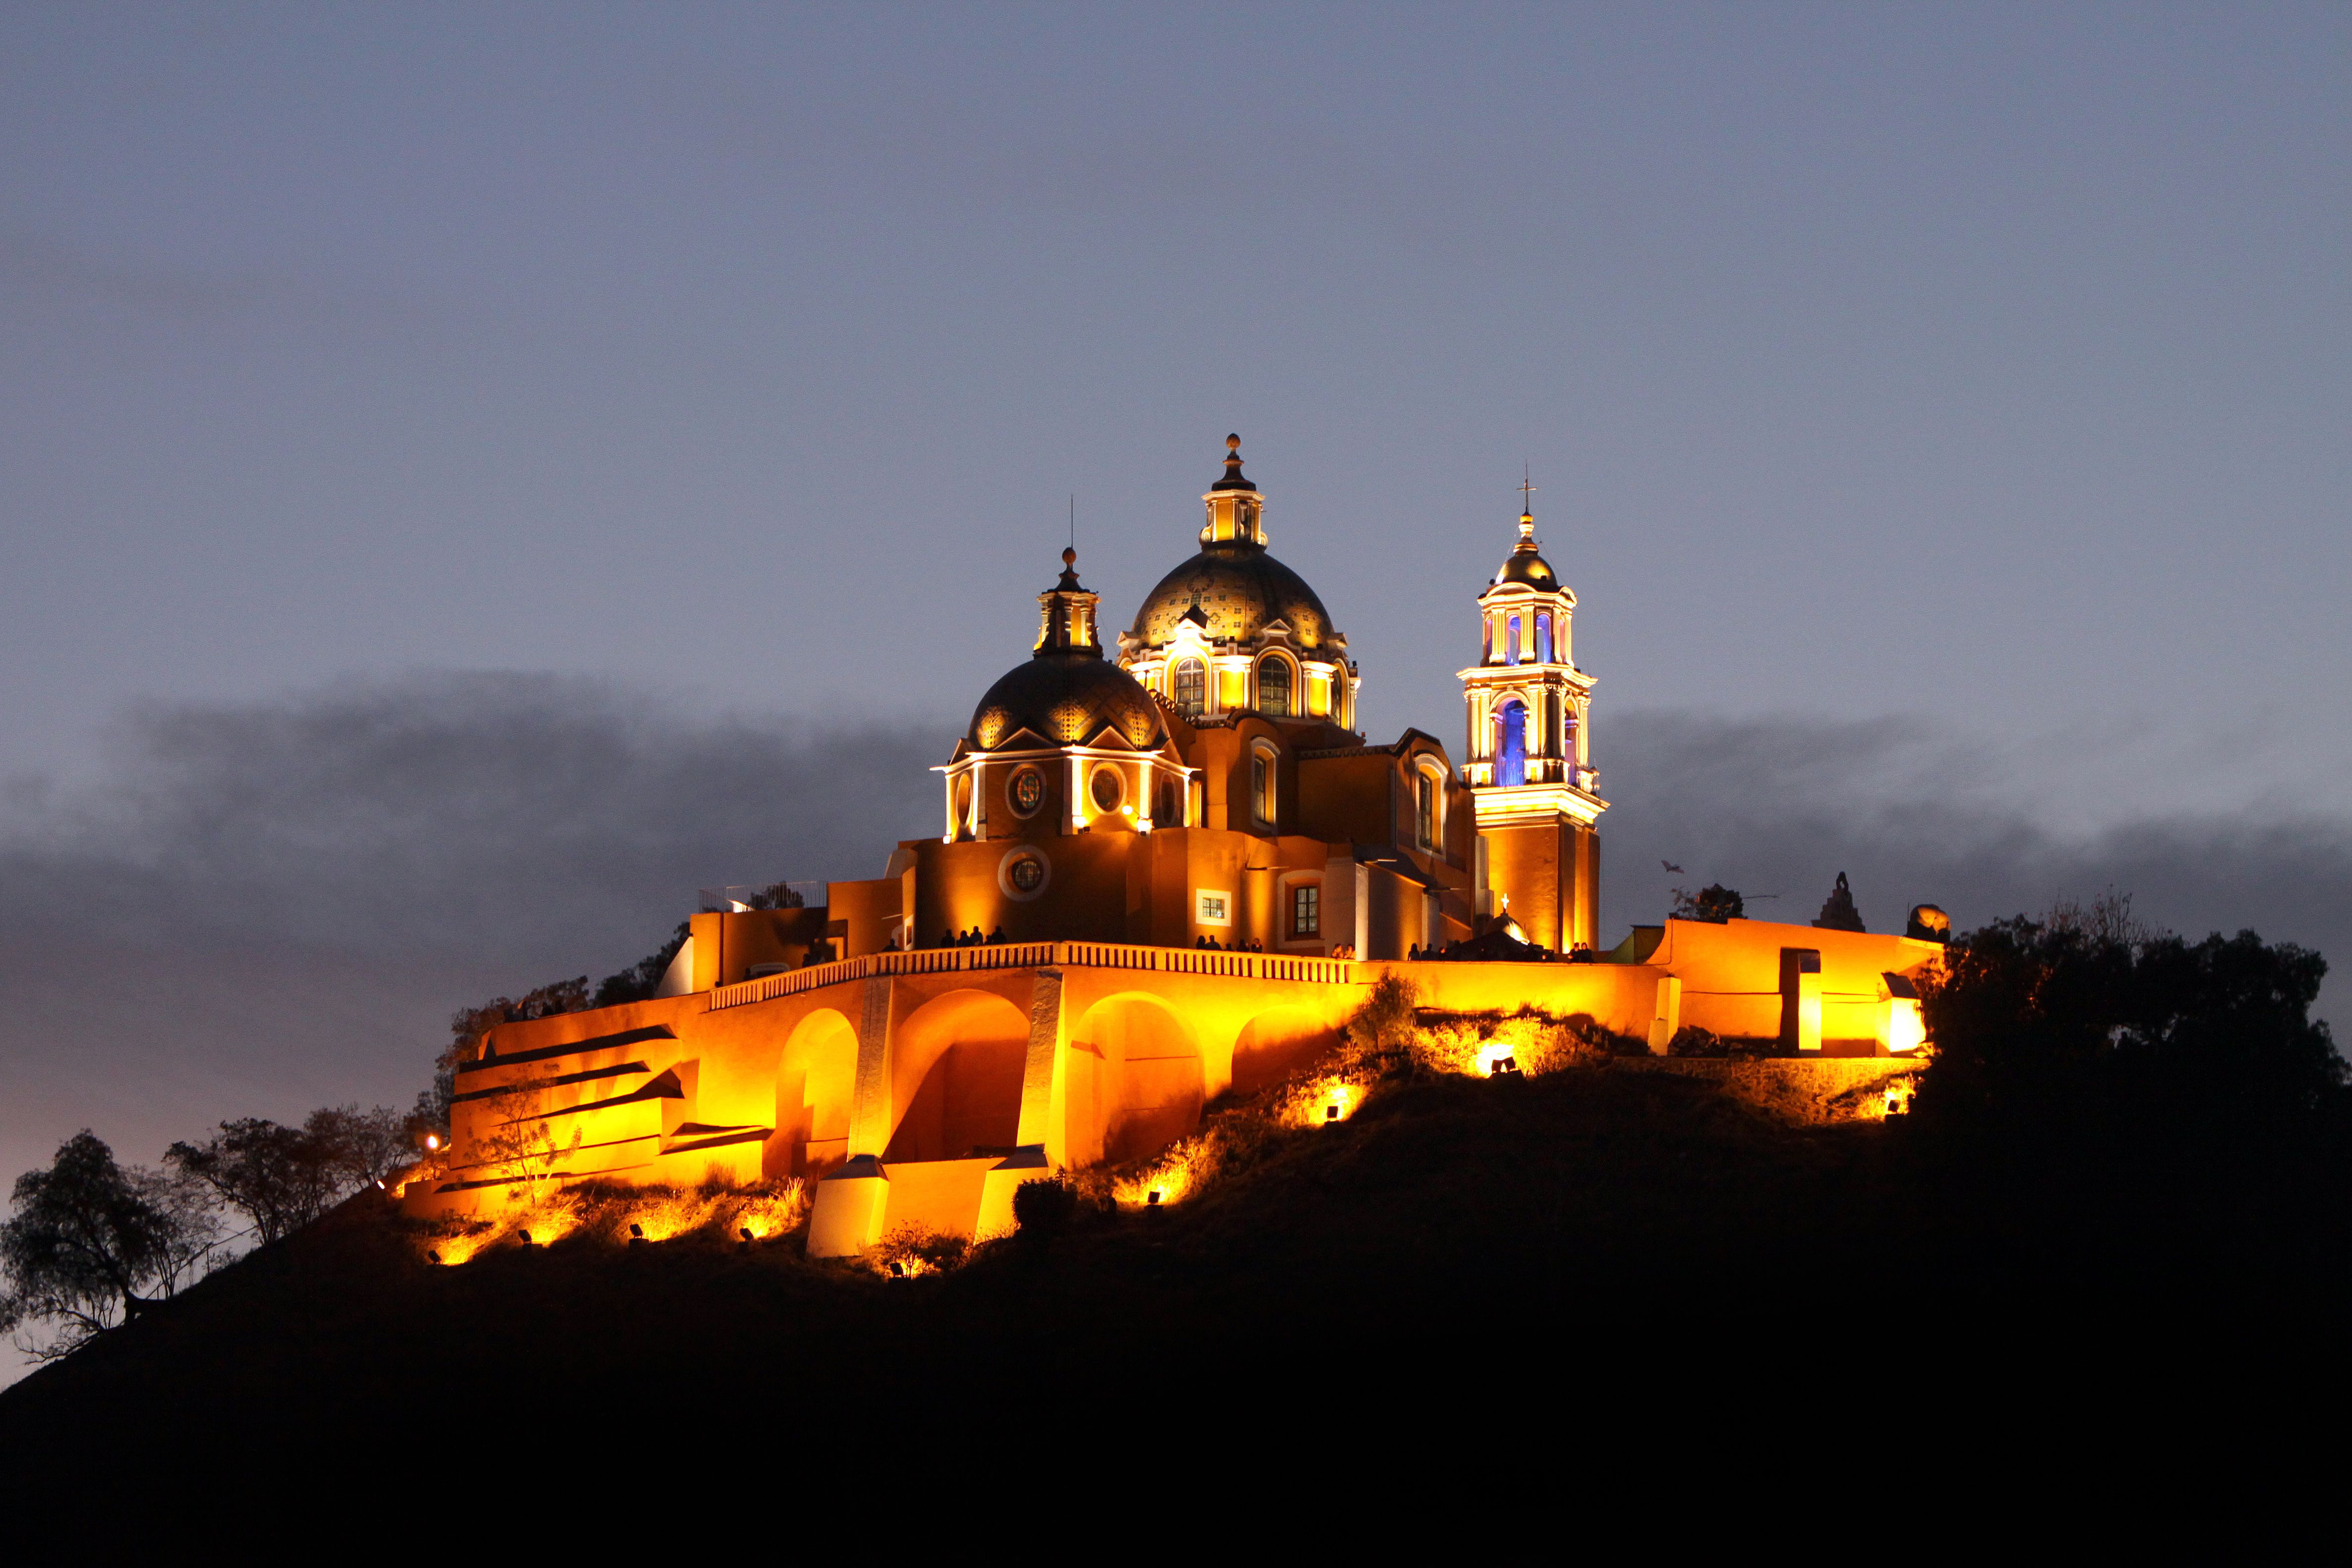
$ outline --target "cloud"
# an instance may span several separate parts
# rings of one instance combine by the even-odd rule
[[[65,300],[130,309],[172,318],[211,319],[236,315],[267,306],[288,291],[283,283],[257,275],[211,275],[190,269],[122,265],[46,237],[0,229],[0,297],[15,294],[37,302]]]
[[[404,1103],[421,1087],[452,1008],[569,974],[600,977],[656,946],[705,884],[877,875],[894,841],[931,831],[952,726],[700,714],[646,693],[582,679],[480,674],[347,683],[269,702],[142,708],[121,721],[95,782],[71,788],[21,780],[0,796],[0,1176],[46,1160],[59,1140],[89,1124],[136,1160],[233,1113],[291,1117],[332,1100]],[[1757,912],[1808,921],[1843,869],[1874,930],[1896,927],[1912,902],[1940,902],[1963,926],[2113,887],[2136,893],[2142,914],[2193,933],[2243,925],[2340,954],[2352,945],[2352,831],[2336,819],[2165,819],[2070,836],[2038,825],[2063,817],[2028,767],[1926,722],[1737,721],[1656,711],[1617,717],[1605,730],[1604,917],[1612,930],[1662,914],[1673,879],[1781,895]]]
[[[928,831],[937,811],[935,764],[952,741],[935,728],[688,715],[650,696],[573,679],[472,675],[342,685],[270,703],[144,708],[122,721],[96,784],[73,793],[21,781],[0,804],[0,1061],[11,1089],[0,1110],[0,1174],[29,1167],[85,1123],[138,1159],[228,1114],[298,1115],[317,1103],[352,1099],[404,1102],[422,1086],[452,1009],[488,995],[582,973],[596,979],[656,946],[705,884],[877,875],[895,839]]]
[[[1670,885],[1721,882],[1750,895],[1779,894],[1750,908],[1758,917],[1809,922],[1843,869],[1872,929],[1898,929],[1913,903],[1940,904],[1961,929],[2111,889],[2132,894],[2140,916],[2192,936],[2248,928],[2343,958],[2352,952],[2352,822],[2324,815],[2174,816],[2068,832],[2044,825],[2096,816],[2055,795],[2053,762],[2074,773],[2081,759],[2047,759],[1978,743],[1920,721],[1740,721],[1653,711],[1622,716],[1607,729],[1603,792],[1615,804],[1603,820],[1604,924],[1610,930],[1663,916]],[[1685,867],[1686,877],[1666,876],[1662,860]]]

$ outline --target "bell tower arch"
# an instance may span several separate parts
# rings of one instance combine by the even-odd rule
[[[1562,952],[1598,944],[1599,816],[1608,806],[1598,795],[1588,726],[1594,678],[1576,667],[1571,648],[1576,597],[1539,552],[1530,505],[1518,518],[1519,541],[1479,597],[1479,660],[1458,673],[1464,686],[1468,742],[1463,771],[1475,806],[1480,867],[1480,914],[1510,917],[1528,941]]]

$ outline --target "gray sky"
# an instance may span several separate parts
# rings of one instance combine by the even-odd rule
[[[130,7],[0,5],[0,1175],[91,1123],[138,1159],[222,1116],[413,1096],[448,1009],[488,993],[620,966],[658,942],[702,881],[875,873],[890,838],[929,827],[932,775],[987,680],[1024,656],[1076,491],[1082,572],[1118,620],[1189,550],[1226,430],[1241,431],[1277,553],[1316,584],[1362,664],[1369,730],[1420,725],[1456,745],[1475,593],[1510,545],[1524,460],[1549,555],[1580,595],[1578,657],[1596,676],[1610,925],[1661,912],[1664,856],[1811,914],[1843,868],[1874,927],[1934,897],[1967,923],[2116,883],[2182,930],[2239,925],[2352,952],[2352,640],[2343,633],[2352,487],[2352,12],[2340,6],[1412,8]]]

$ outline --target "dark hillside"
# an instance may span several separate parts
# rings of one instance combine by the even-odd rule
[[[1765,1119],[1701,1082],[1596,1065],[1529,1079],[1392,1084],[1340,1126],[1270,1136],[1243,1166],[1171,1210],[1076,1216],[1061,1233],[1000,1243],[953,1271],[905,1280],[800,1260],[796,1237],[744,1247],[698,1240],[624,1248],[572,1240],[434,1268],[383,1204],[355,1202],[0,1395],[0,1445],[29,1476],[87,1481],[90,1452],[187,1477],[228,1455],[281,1468],[350,1456],[423,1468],[586,1464],[664,1441],[819,1454],[960,1439],[1014,1419],[1144,1444],[1191,1420],[1258,1436],[1364,1415],[1387,1436],[1517,1423],[1536,1401],[1567,1402],[1632,1442],[1632,1423],[1701,1412],[1717,1420],[1884,1419],[1928,1399],[1964,1398],[1979,1373],[2016,1384],[2035,1365],[2138,1376],[2151,1352],[2180,1377],[2237,1324],[2264,1323],[2262,1349],[2306,1342],[2350,1300],[2326,1249],[2235,1249],[2228,1239],[2105,1242],[2075,1209],[1948,1202],[1917,1127],[1899,1122],[1801,1130]],[[124,1444],[124,1434],[201,1433],[201,1443]]]

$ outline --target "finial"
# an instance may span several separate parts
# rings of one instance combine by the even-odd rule
[[[1534,522],[1531,507],[1531,495],[1538,488],[1532,485],[1530,470],[1523,464],[1523,484],[1519,488],[1523,495],[1523,511],[1518,521],[1522,543],[1529,548],[1533,548]]]
[[[1061,553],[1063,571],[1056,587],[1059,592],[1084,592],[1075,571],[1076,553],[1074,547],[1066,547]]]
[[[1225,476],[1212,488],[1213,491],[1255,491],[1255,487],[1242,475],[1243,459],[1239,451],[1240,438],[1237,433],[1229,435],[1226,438],[1228,452],[1224,460],[1226,468]]]

